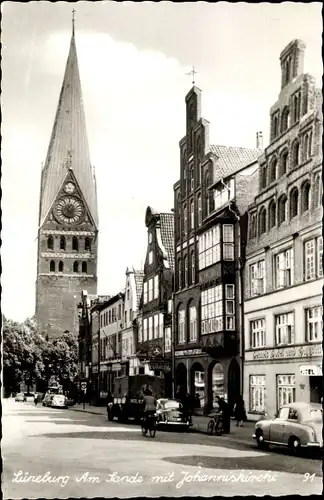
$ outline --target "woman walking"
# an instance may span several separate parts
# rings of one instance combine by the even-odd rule
[[[235,418],[237,422],[236,426],[244,427],[243,426],[243,422],[246,418],[245,408],[245,404],[243,399],[241,395],[240,395],[236,403],[234,412]]]

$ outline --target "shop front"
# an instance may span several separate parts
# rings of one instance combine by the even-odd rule
[[[176,392],[183,391],[195,398],[196,404],[196,409],[200,408],[205,414],[217,406],[217,397],[221,397],[233,405],[239,393],[240,383],[240,370],[238,362],[235,358],[222,358],[216,359],[204,352],[200,349],[188,349],[175,351],[175,382]]]
[[[285,404],[295,402],[320,403],[323,396],[322,362],[323,352],[321,343],[309,345],[299,345],[246,351],[245,356],[244,398],[246,405],[248,419],[257,421],[266,418],[272,418],[279,408]]]

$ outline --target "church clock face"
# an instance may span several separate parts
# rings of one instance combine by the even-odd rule
[[[84,207],[81,201],[76,198],[72,197],[64,197],[57,202],[54,208],[54,212],[55,216],[59,222],[66,224],[75,224],[80,222],[84,215]]]

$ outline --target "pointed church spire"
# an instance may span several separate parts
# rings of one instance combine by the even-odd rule
[[[98,228],[97,200],[95,183],[93,177],[88,144],[81,86],[75,40],[75,11],[72,10],[72,33],[68,57],[52,133],[45,164],[42,182],[42,194],[40,220],[40,225],[43,224],[69,171],[72,170],[94,222]]]

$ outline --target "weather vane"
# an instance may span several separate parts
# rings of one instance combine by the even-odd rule
[[[192,83],[194,86],[195,82],[195,75],[199,72],[195,71],[194,65],[192,69],[190,72],[186,73],[186,75],[191,76],[192,76]]]

